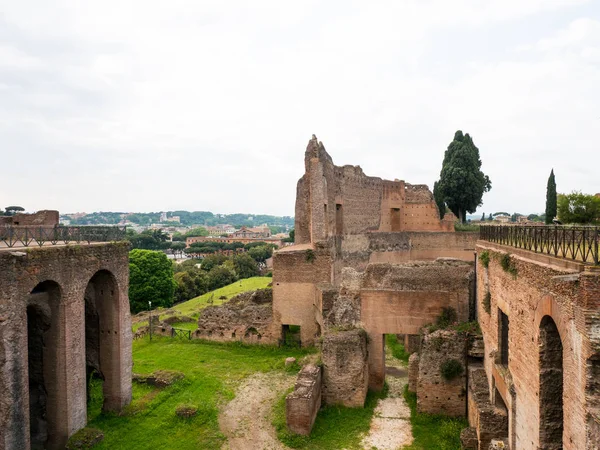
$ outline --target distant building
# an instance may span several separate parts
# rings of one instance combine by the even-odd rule
[[[270,228],[265,224],[258,227],[249,228],[247,227],[243,227],[239,230],[233,233],[231,237],[240,238],[261,239],[266,238],[270,238],[271,234]]]
[[[204,227],[208,232],[210,237],[211,236],[215,236],[230,235],[234,233],[235,233],[236,229],[232,225],[224,224],[220,224],[222,225],[212,226],[208,226]]]
[[[510,216],[501,214],[494,217],[494,221],[502,223],[506,223],[510,222],[511,218]]]

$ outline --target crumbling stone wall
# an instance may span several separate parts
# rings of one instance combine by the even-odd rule
[[[321,405],[321,397],[322,381],[321,368],[312,364],[308,364],[302,368],[298,375],[294,390],[286,398],[286,420],[289,430],[295,433],[303,435],[309,435],[314,424],[319,409]]]
[[[464,334],[451,330],[438,330],[432,333],[427,333],[423,336],[419,361],[419,374],[417,384],[417,405],[419,412],[434,414],[442,414],[450,416],[464,416],[466,412],[466,362],[467,340]],[[448,379],[443,376],[445,365],[453,362],[460,366],[460,372],[456,372],[453,378]]]
[[[482,366],[477,365],[469,368],[468,416],[470,426],[474,429],[477,440],[477,450],[484,450],[488,448],[493,439],[499,439],[508,438],[508,414],[506,409],[491,403],[490,398],[489,387],[485,371]]]
[[[509,417],[509,440],[511,448],[536,449],[541,446],[540,436],[544,426],[540,412],[545,406],[540,400],[542,391],[540,365],[541,324],[545,317],[550,317],[556,325],[563,348],[562,388],[563,411],[562,445],[564,449],[597,449],[597,443],[592,440],[593,395],[584,377],[589,359],[600,349],[600,319],[598,312],[600,305],[600,272],[596,269],[565,261],[480,241],[477,248],[479,255],[486,250],[490,258],[489,267],[485,267],[480,258],[477,270],[478,319],[483,333],[485,348],[484,366],[490,389],[490,398],[500,397],[507,408]],[[508,318],[508,365],[501,364],[500,311]],[[501,261],[505,254],[510,254],[508,261],[507,272],[502,268]]]
[[[298,183],[296,203],[296,243],[301,244],[318,242],[336,235],[357,234],[376,231],[386,232],[393,231],[453,231],[453,222],[440,220],[437,206],[429,189],[423,185],[411,185],[400,180],[390,181],[375,177],[367,177],[359,166],[336,166],[322,144],[314,135],[308,144],[305,154],[305,174]]]
[[[240,294],[219,306],[208,306],[202,310],[198,319],[198,329],[193,333],[195,338],[227,342],[228,341],[239,341],[253,343],[276,343],[279,336],[272,333],[272,289],[268,288]]]
[[[332,331],[324,336],[322,349],[323,371],[323,396],[325,404],[334,405],[341,405],[349,407],[363,407],[368,389],[368,380],[369,376],[367,360],[367,335],[365,331],[360,329],[354,329],[345,331]]]
[[[0,216],[0,225],[24,226],[53,227],[58,225],[59,221],[59,212],[55,210],[42,210],[35,213],[18,213],[12,216]]]
[[[46,448],[63,448],[68,438],[86,424],[86,330],[85,297],[91,282],[98,307],[100,333],[99,362],[104,378],[104,409],[116,411],[131,401],[131,344],[132,336],[129,310],[128,291],[129,264],[128,257],[128,243],[76,245],[20,249],[16,251],[9,249],[0,249],[0,356],[0,449],[28,449],[30,444],[29,370],[38,370],[33,366],[29,367],[27,355],[28,344],[35,350],[34,334],[27,336],[35,325],[35,311],[45,311],[47,331],[43,331],[47,349],[42,378],[45,391],[52,394],[46,408],[49,440]],[[45,302],[38,300],[45,295],[50,301]]]
[[[463,261],[440,259],[433,262],[413,262],[395,265],[387,264],[371,264],[361,277],[359,286],[360,296],[360,322],[369,335],[369,354],[370,388],[377,390],[382,389],[385,376],[384,345],[383,334],[418,334],[424,325],[434,323],[445,307],[453,307],[457,312],[459,321],[466,321],[469,317],[469,302],[472,291],[473,273],[473,265]]]

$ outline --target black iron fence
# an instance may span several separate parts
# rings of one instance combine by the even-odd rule
[[[563,226],[507,225],[481,225],[480,230],[480,239],[531,251],[598,265],[599,258],[600,227],[586,226]]]
[[[64,244],[75,243],[107,242],[124,240],[126,236],[126,227],[122,226],[15,226],[0,226],[0,247],[22,247]]]

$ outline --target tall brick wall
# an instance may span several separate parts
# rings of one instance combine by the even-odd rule
[[[0,358],[0,450],[29,449],[28,324],[28,306],[46,316],[49,336],[49,358],[44,360],[44,379],[47,391],[53,393],[48,408],[51,437],[47,448],[63,448],[68,437],[86,424],[86,323],[85,310],[86,296],[95,304],[99,320],[100,341],[96,349],[105,379],[104,388],[105,409],[118,410],[131,400],[131,343],[132,337],[128,296],[128,283],[129,271],[127,242],[107,244],[75,245],[0,251]],[[50,310],[35,292],[31,294],[36,286],[49,295]],[[51,368],[52,374],[46,372]]]
[[[390,181],[375,177],[367,177],[359,166],[335,166],[323,146],[314,135],[308,144],[305,155],[305,174],[298,183],[296,203],[296,244],[302,244],[324,240],[331,236],[338,235],[358,234],[368,232],[427,231],[454,231],[452,221],[440,221],[437,206],[429,189],[424,185],[411,185],[401,181]]]
[[[500,396],[509,413],[509,438],[512,448],[533,449],[540,447],[540,434],[542,430],[540,408],[544,408],[540,383],[540,349],[542,344],[540,326],[544,317],[549,316],[556,325],[562,343],[563,417],[563,449],[587,449],[598,448],[590,437],[593,433],[588,419],[594,415],[590,387],[586,381],[590,360],[600,347],[598,304],[599,273],[591,269],[578,273],[576,264],[565,270],[565,262],[558,260],[553,266],[551,258],[545,258],[544,263],[536,262],[537,254],[525,259],[528,253],[520,252],[516,256],[511,248],[480,242],[477,247],[478,253],[487,252],[490,256],[489,268],[484,268],[480,258],[477,271],[478,319],[483,333],[485,348],[484,366],[490,388],[490,398],[494,404]],[[508,317],[508,363],[505,367],[501,362],[499,322],[500,311]],[[510,271],[505,271],[500,264],[504,254],[510,254]]]

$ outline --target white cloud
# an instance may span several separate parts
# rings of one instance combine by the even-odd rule
[[[64,0],[56,2],[4,2],[0,24],[0,147],[27,156],[28,183],[23,183],[18,171],[5,176],[0,197],[33,209],[55,207],[64,210],[153,210],[181,208],[293,214],[295,183],[303,171],[303,150],[312,133],[316,133],[338,164],[361,164],[368,174],[431,185],[438,175],[444,150],[458,127],[472,134],[493,181],[493,191],[484,197],[484,209],[531,211],[543,210],[544,181],[553,165],[560,189],[600,190],[586,167],[600,162],[593,147],[598,138],[599,112],[598,20],[584,16],[574,20],[560,19],[567,12],[585,11],[585,2],[554,0],[359,2],[187,2],[77,2]],[[536,35],[512,30],[529,22],[537,24]],[[507,48],[505,38],[518,43]]]

